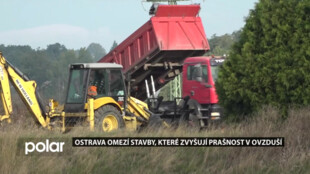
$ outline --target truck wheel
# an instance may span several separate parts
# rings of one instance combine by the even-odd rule
[[[199,130],[201,129],[200,122],[200,121],[195,114],[190,113],[188,114],[183,114],[180,118],[179,122],[179,126],[183,128],[189,128],[193,130]]]
[[[189,117],[188,122],[189,126],[195,128],[200,129],[201,127],[201,123],[199,122],[201,122],[199,118],[198,118],[196,114],[191,113],[190,115],[189,113]]]
[[[200,112],[201,105],[195,100],[190,99],[187,104],[189,109],[194,111],[190,113],[185,113],[181,116],[180,120],[179,125],[187,127],[194,129],[201,130],[201,127],[203,123],[201,122],[203,121],[198,118],[202,116],[201,110]]]
[[[95,128],[101,131],[108,132],[122,128],[125,124],[124,123],[123,117],[122,119],[121,114],[118,109],[117,110],[114,106],[108,105],[101,107],[95,111]]]

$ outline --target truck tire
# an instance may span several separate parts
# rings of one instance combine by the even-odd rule
[[[196,100],[194,100],[190,99],[187,104],[189,109],[194,111],[190,113],[183,113],[180,118],[179,125],[180,126],[190,128],[197,130],[201,130],[203,122],[197,117],[201,117],[202,115],[201,110],[200,112],[201,106]]]
[[[201,128],[200,124],[200,120],[197,118],[195,114],[190,113],[188,114],[183,114],[180,118],[179,122],[179,126],[180,128],[184,128],[189,129],[187,128],[194,130],[200,130]]]
[[[111,105],[106,105],[101,107],[95,111],[95,129],[100,130],[98,131],[108,132],[122,128],[126,125],[125,124],[120,112],[118,109]]]

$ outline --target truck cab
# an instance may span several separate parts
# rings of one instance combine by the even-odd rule
[[[216,120],[220,118],[222,114],[220,106],[218,104],[218,97],[216,93],[215,84],[218,74],[219,66],[226,60],[222,57],[217,57],[211,56],[213,57],[191,57],[187,58],[184,62],[183,68],[182,87],[182,93],[183,97],[188,96],[192,99],[196,100],[200,104],[203,109],[204,114],[212,120]]]

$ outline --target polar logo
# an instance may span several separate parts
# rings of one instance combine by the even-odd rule
[[[43,142],[34,143],[32,142],[25,142],[25,155],[28,155],[29,153],[36,152],[42,153],[43,152],[47,152],[56,153],[63,152],[63,147],[65,143],[66,142],[49,142],[49,139],[47,139],[45,143]]]

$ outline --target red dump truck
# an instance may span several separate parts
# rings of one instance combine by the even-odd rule
[[[205,57],[195,58],[197,56],[201,56],[210,49],[202,23],[201,19],[198,15],[200,9],[200,5],[159,5],[153,4],[150,11],[153,16],[143,25],[98,62],[113,62],[123,65],[124,74],[127,82],[129,95],[134,96],[142,100],[146,100],[148,96],[147,93],[147,86],[144,79],[154,79],[153,83],[157,90],[173,79],[183,71],[185,71],[183,85],[184,90],[183,95],[185,98],[182,103],[173,101],[151,100],[158,102],[150,109],[154,112],[163,112],[162,117],[170,118],[173,117],[173,121],[177,117],[190,123],[194,122],[198,124],[202,127],[206,126],[208,120],[212,116],[219,118],[220,115],[216,108],[217,99],[214,86],[214,81],[207,82],[199,81],[199,78],[203,78],[204,66],[211,66],[213,60]],[[192,65],[191,60],[196,64],[195,69],[198,82],[187,79],[187,68]],[[188,114],[185,117],[182,113],[182,109],[185,105],[193,110],[196,114]],[[201,85],[205,88],[200,90],[191,89],[187,90],[188,85],[194,82],[199,89]],[[208,96],[211,99],[201,99]],[[212,75],[211,68],[208,69]],[[213,110],[209,109],[212,105]],[[211,75],[208,79],[212,79]]]
[[[200,17],[198,15],[200,9],[200,5],[159,5],[154,12],[154,16],[142,26],[121,43],[114,49],[100,60],[98,62],[114,62],[123,65],[126,78],[130,84],[131,90],[130,88],[131,94],[141,99],[146,99],[145,85],[144,80],[149,79],[152,74],[157,88],[160,88],[176,76],[181,73],[183,61],[188,57],[193,56],[202,56],[209,48],[209,46]]]

